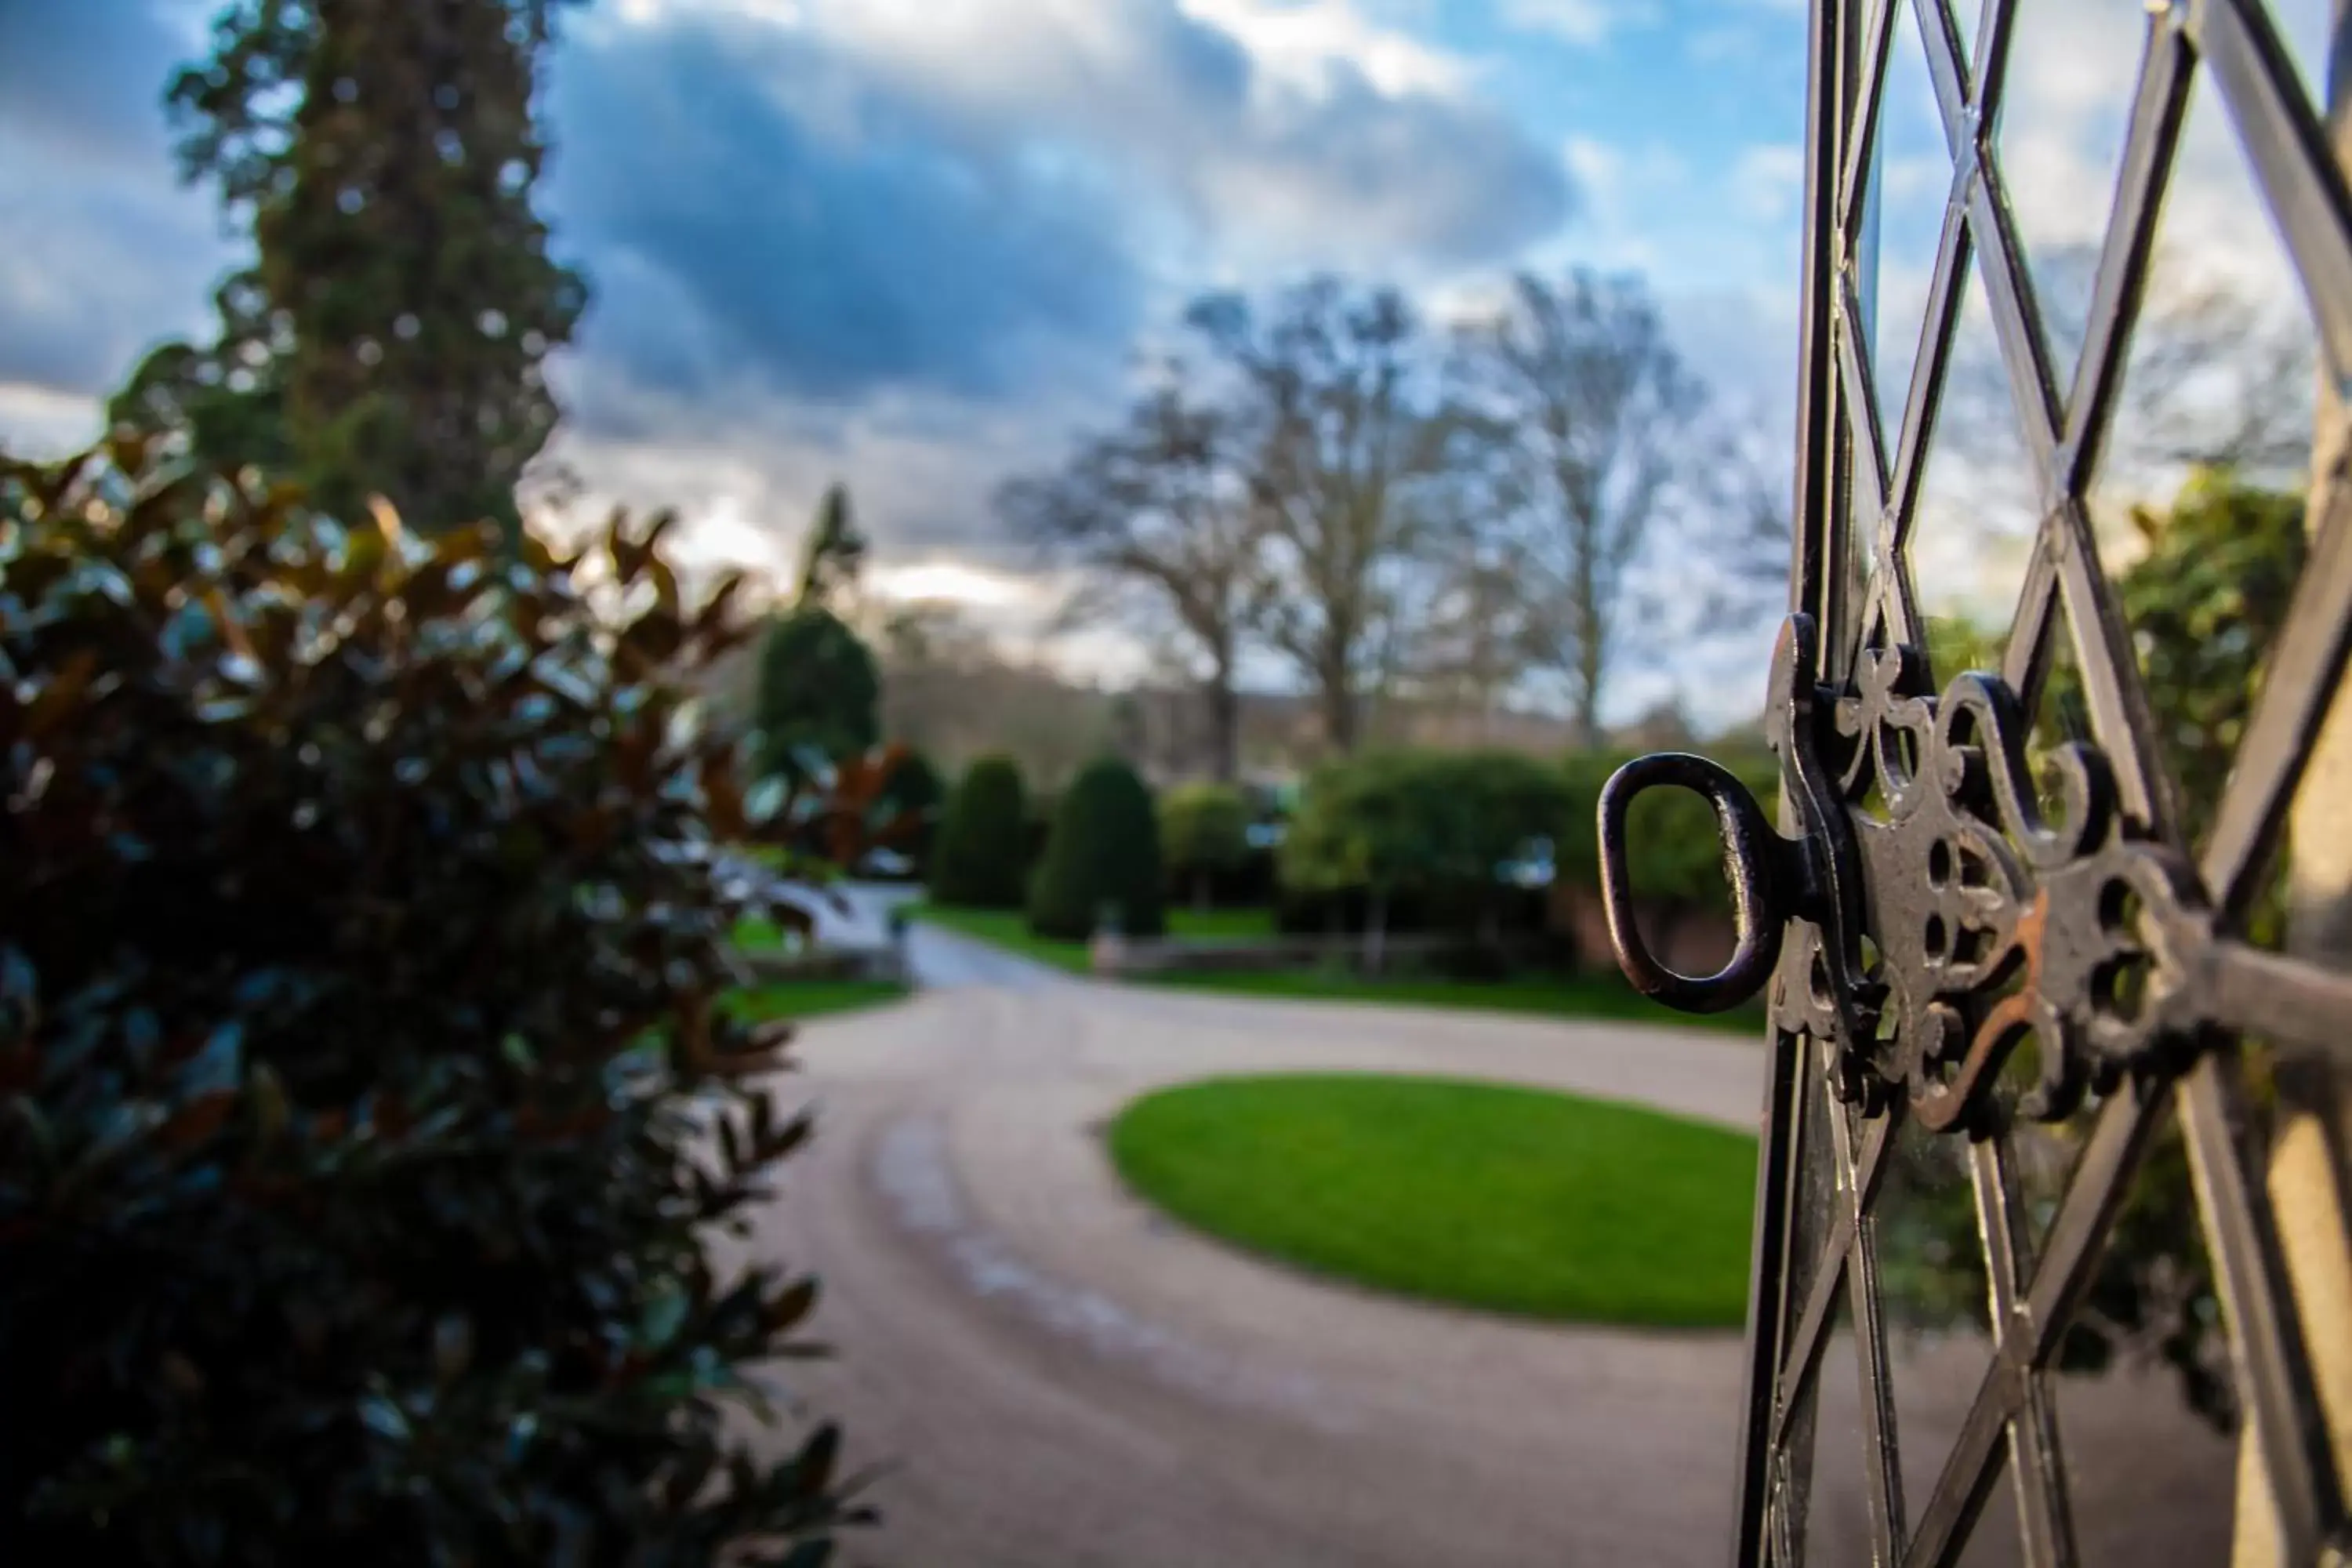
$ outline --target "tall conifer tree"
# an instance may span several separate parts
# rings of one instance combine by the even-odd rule
[[[215,19],[212,58],[183,71],[170,89],[184,178],[216,182],[232,223],[251,226],[256,260],[224,289],[222,337],[209,350],[166,344],[142,366],[115,407],[119,418],[183,429],[204,455],[240,461],[284,461],[323,507],[349,513],[381,493],[418,527],[447,527],[489,515],[514,525],[514,485],[556,424],[543,361],[570,336],[585,300],[583,279],[550,257],[548,229],[532,206],[546,153],[533,116],[540,66],[553,37],[553,0],[238,0]]]

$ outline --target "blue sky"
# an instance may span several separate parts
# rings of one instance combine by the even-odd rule
[[[1265,287],[1319,266],[1402,284],[1441,316],[1517,268],[1590,264],[1648,276],[1690,361],[1773,449],[1785,446],[1792,390],[1805,22],[1800,0],[601,0],[574,16],[552,65],[546,107],[557,152],[545,195],[562,252],[589,273],[596,301],[556,377],[572,416],[557,447],[597,497],[683,507],[698,559],[781,563],[824,484],[847,479],[876,537],[883,586],[961,595],[1011,626],[1051,596],[989,521],[985,497],[1002,473],[1044,460],[1119,394],[1133,351],[1204,285]],[[94,429],[96,402],[156,339],[204,330],[210,282],[236,256],[203,194],[175,186],[158,100],[172,64],[199,49],[211,0],[0,0],[0,439],[63,447]],[[2013,72],[2003,153],[2030,244],[2095,236],[2146,16],[2138,0],[2025,0],[2030,42]],[[1885,134],[1885,311],[1895,362],[1915,327],[1947,171],[1907,25]],[[2282,21],[2309,58],[2326,0],[2285,0]],[[2231,220],[2184,196],[2186,245]],[[1621,694],[1634,706],[1690,676],[1662,671]]]

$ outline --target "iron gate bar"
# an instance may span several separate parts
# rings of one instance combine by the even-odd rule
[[[2129,339],[2152,256],[2157,216],[2187,116],[2193,58],[2186,33],[2179,28],[2150,27],[2126,132],[2115,207],[2095,278],[2084,344],[2077,358],[2066,403],[2067,426],[2059,447],[2058,478],[2069,492],[2083,489],[2091,480],[2126,366]]]
[[[2054,1400],[2044,1380],[2028,1377],[2021,1405],[2011,1415],[2005,1433],[2022,1537],[2029,1563],[2072,1564],[2074,1540],[2062,1463]],[[2015,1359],[2015,1342],[2028,1322],[2018,1286],[2021,1272],[2028,1268],[2018,1185],[2002,1140],[1975,1142],[1970,1148],[1971,1181],[1987,1264],[1988,1321],[1997,1363]]]
[[[1849,1209],[1853,1219],[1844,1268],[1863,1399],[1862,1411],[1872,1525],[1878,1561],[1890,1561],[1905,1537],[1903,1500],[1896,1437],[1897,1424],[1886,1353],[1885,1321],[1874,1225],[1856,1169],[1851,1118],[1845,1106],[1832,1102],[1828,1109],[1832,1144],[1844,1199],[1841,1222]],[[1897,1118],[1892,1114],[1878,1121],[1881,1151],[1893,1149]]]
[[[2235,919],[2250,904],[2346,661],[2347,637],[2352,637],[2352,489],[2340,470],[2328,478],[2325,521],[2291,601],[2287,617],[2271,654],[2270,671],[2249,721],[2240,759],[2225,789],[2202,868],[2207,886],[2217,890],[2214,907],[2222,919]]]
[[[1650,959],[1632,921],[1622,834],[1631,797],[1663,784],[1720,794],[1720,771],[1690,757],[1634,763],[1602,793],[1604,899],[1628,978],[1685,1007],[1713,1010],[1750,994],[1770,968],[1772,1059],[1759,1170],[1735,1563],[1795,1568],[1804,1552],[1821,1368],[1843,1295],[1859,1362],[1872,1555],[1880,1564],[1950,1563],[2008,1468],[2027,1562],[2064,1568],[2077,1561],[2063,1445],[2048,1377],[2148,1145],[2177,1112],[2241,1393],[2287,1562],[2352,1551],[2333,1451],[2267,1190],[2250,1175],[2240,1031],[2352,1068],[2352,976],[2252,948],[2239,937],[2352,648],[2352,474],[2316,475],[2318,528],[2200,858],[2190,862],[2127,626],[2107,581],[2084,499],[2107,442],[2199,64],[2210,73],[2305,292],[2336,385],[2352,365],[2352,195],[2262,0],[2155,0],[2084,329],[2073,364],[2057,368],[1994,142],[2019,0],[1984,0],[1971,60],[1948,0],[1816,0],[1809,21],[1802,348],[1790,613],[1773,669],[1771,726],[1782,769],[1780,832],[1762,831],[1751,805],[1715,799],[1743,919],[1740,961],[1714,977],[1679,977]],[[1995,676],[1963,674],[1933,687],[1908,557],[1969,269],[1979,277],[2039,501],[2034,545]],[[1985,1279],[1990,1356],[1962,1427],[1907,1531],[1874,1215],[1904,1126],[1963,1139]],[[1891,451],[1874,378],[1855,242],[1869,214],[1900,9],[1922,47],[1952,172],[1933,276]],[[2026,1239],[2008,1118],[2056,1120],[2090,1091],[2103,1096],[2042,1244]],[[2024,770],[2029,728],[2063,637],[2068,639],[2099,743],[2063,749],[2066,811],[2045,822]],[[2043,1081],[2010,1113],[1994,1103],[1991,1080],[2022,1038],[2038,1043]],[[2145,966],[2146,994],[2129,1009],[2103,975],[2121,963]]]
[[[2306,295],[2334,382],[2342,386],[2352,365],[2352,249],[2346,237],[2352,226],[2352,204],[2321,123],[2296,81],[2295,68],[2261,0],[2194,0],[2183,26],[2211,68]]]

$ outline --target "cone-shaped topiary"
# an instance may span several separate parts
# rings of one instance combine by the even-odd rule
[[[1008,758],[994,755],[974,761],[950,802],[933,848],[930,886],[932,900],[944,906],[1011,910],[1022,908],[1025,891],[1026,856],[1024,846],[1024,791],[1018,766]]]
[[[1157,822],[1150,795],[1131,767],[1116,759],[1102,759],[1084,769],[1060,799],[1047,848],[1032,889],[1028,922],[1037,934],[1064,940],[1090,937],[1106,912],[1113,915],[1125,936],[1157,936],[1164,931],[1163,875]]]

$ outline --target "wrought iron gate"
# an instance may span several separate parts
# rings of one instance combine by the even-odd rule
[[[2219,95],[2305,291],[2326,373],[2322,419],[2339,422],[2352,375],[2352,207],[2341,169],[2263,0],[2155,0],[2080,365],[2062,386],[2009,205],[1992,131],[2019,0],[1989,0],[1968,47],[1946,0],[1814,0],[1809,108],[1804,336],[1791,597],[1771,673],[1769,725],[1782,775],[1780,830],[1727,771],[1696,756],[1643,757],[1612,779],[1600,808],[1605,891],[1622,965],[1639,988],[1687,1011],[1722,1010],[1769,988],[1770,1067],[1759,1186],[1735,1562],[1791,1568],[1804,1558],[1815,1384],[1842,1309],[1858,1355],[1873,1556],[1880,1564],[1953,1563],[1987,1507],[2010,1495],[2029,1563],[2076,1561],[2052,1366],[2146,1152],[2176,1128],[2191,1168],[2199,1227],[2221,1300],[2247,1444],[2238,1540],[2272,1542],[2282,1563],[2352,1562],[2337,1444],[2346,1420],[2315,1380],[2313,1352],[2352,1346],[2352,1313],[2290,1272],[2265,1152],[2249,1133],[2255,1063],[2271,1085],[2352,1068],[2352,972],[2251,942],[2246,923],[2273,873],[2287,813],[2336,700],[2352,634],[2352,479],[2341,460],[2315,479],[2311,550],[2210,826],[2192,844],[2179,821],[2127,624],[2102,567],[2084,499],[2108,431],[2191,88]],[[1997,674],[1930,672],[1910,554],[1922,470],[1972,256],[2040,490],[2040,534]],[[1904,1496],[1874,1220],[1898,1134],[1949,1140],[1974,1200],[1990,1352],[1963,1426],[1925,1495]],[[1954,172],[1924,328],[1899,430],[1880,428],[1856,257],[1891,37],[1897,26],[1919,27]],[[1667,785],[1707,795],[1721,826],[1740,940],[1728,966],[1706,979],[1669,973],[1643,949],[1626,879],[1626,809],[1641,791]],[[2038,1240],[2021,1217],[2016,1136],[2070,1117],[2081,1135],[2071,1177]],[[2054,784],[2028,768],[2031,720],[2062,642],[2077,669],[2092,738],[2056,752]]]

